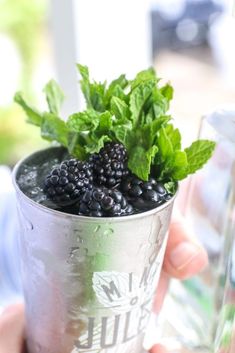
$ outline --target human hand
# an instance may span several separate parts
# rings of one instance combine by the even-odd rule
[[[157,291],[157,294],[154,306],[154,310],[158,312],[160,311],[167,289],[170,277],[174,277],[180,279],[185,279],[190,277],[201,271],[207,264],[208,260],[206,252],[189,233],[179,216],[173,220],[170,227],[169,237],[161,276]],[[24,309],[22,304],[16,304],[6,309],[0,317],[0,353],[25,353],[24,338]],[[158,345],[158,346],[153,347],[150,353],[167,353],[164,347]]]
[[[198,242],[191,233],[190,229],[186,225],[182,217],[178,213],[172,220],[169,231],[169,236],[161,275],[156,293],[157,293],[154,305],[154,311],[159,314],[168,288],[169,281],[171,277],[183,280],[190,278],[203,270],[208,265],[208,257],[205,250]],[[167,353],[166,349],[160,345],[156,345],[151,349],[150,353]]]

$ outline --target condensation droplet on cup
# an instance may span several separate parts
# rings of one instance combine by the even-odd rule
[[[78,243],[84,243],[84,240],[81,235],[76,235],[76,239]],[[75,232],[76,234],[76,231]]]
[[[32,231],[34,228],[33,224],[25,218],[25,223],[24,221],[25,229],[28,231]]]
[[[88,253],[88,249],[86,248],[81,247],[81,248],[79,247],[74,249],[73,249],[70,254],[70,259],[75,259],[75,258],[79,259],[82,256],[86,256]]]
[[[105,235],[103,236],[109,236],[113,234],[114,232],[115,231],[111,228],[109,228],[105,230],[103,234]]]
[[[94,229],[94,233],[96,233],[100,230],[101,226],[99,225],[97,225]]]

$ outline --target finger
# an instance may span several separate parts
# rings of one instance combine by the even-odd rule
[[[166,349],[161,345],[155,345],[150,351],[150,353],[168,353]]]
[[[156,292],[156,295],[154,301],[153,309],[156,314],[158,314],[160,311],[162,307],[166,293],[168,289],[169,283],[169,275],[162,271],[160,277]]]
[[[8,352],[17,353],[23,353],[23,349],[24,341],[23,339],[24,335],[24,310],[22,304],[14,304],[4,310],[0,317],[0,353],[10,353]]]
[[[208,262],[208,258],[207,253],[204,248],[200,245],[190,230],[182,219],[182,217],[177,216],[177,218],[173,219],[169,230],[169,238],[166,250],[164,262],[163,267],[165,272],[174,277],[181,279],[186,279],[200,272],[207,266]]]

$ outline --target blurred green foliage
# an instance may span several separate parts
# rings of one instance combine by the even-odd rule
[[[23,111],[15,105],[7,108],[0,108],[0,164],[5,164],[11,166],[15,164],[17,160],[39,148],[43,148],[43,147],[48,145],[47,141],[42,141],[39,130],[33,126],[26,123],[25,115]]]
[[[32,76],[34,72],[36,59],[40,48],[40,43],[45,39],[47,16],[47,7],[48,1],[44,0],[0,0],[0,32],[10,37],[15,44],[19,52],[21,59],[22,70],[21,75],[21,81],[19,85],[20,90],[25,91],[33,100],[34,96],[32,81]],[[13,102],[11,106],[5,107],[0,107],[0,164],[4,164],[13,165],[20,157],[46,144],[41,139],[37,130],[32,126],[26,124],[24,113]]]
[[[30,92],[31,86],[31,80],[33,69],[34,60],[37,54],[38,45],[41,37],[42,31],[45,26],[46,8],[46,0],[0,0],[0,31],[9,35],[15,43],[18,49],[22,59],[22,81],[21,88]]]

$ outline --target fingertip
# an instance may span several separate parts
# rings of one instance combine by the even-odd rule
[[[168,353],[168,351],[161,345],[155,345],[150,351],[150,353]]]
[[[169,275],[176,278],[181,279],[186,279],[201,272],[208,264],[208,256],[206,251],[198,241],[189,226],[182,218],[182,216],[177,215],[177,217],[173,219],[170,226],[169,237],[166,250],[163,266],[165,272]]]
[[[167,253],[164,262],[163,267],[167,274],[176,278],[183,280],[193,276],[201,272],[205,269],[208,264],[208,255],[205,249],[199,245],[192,242],[183,242],[177,245],[176,248]]]

